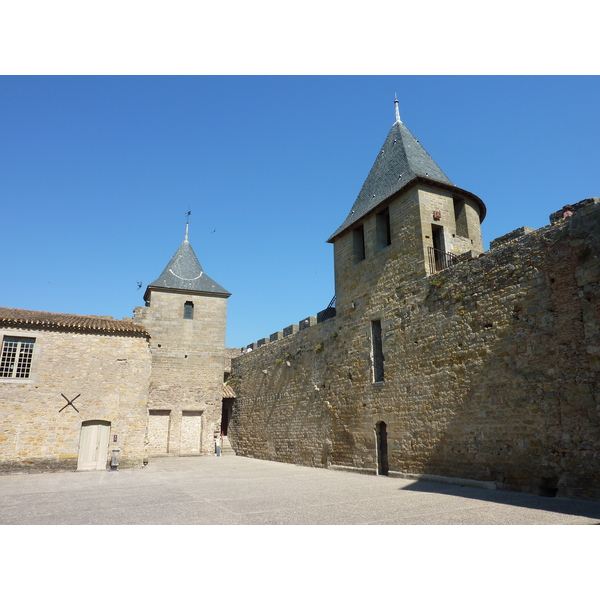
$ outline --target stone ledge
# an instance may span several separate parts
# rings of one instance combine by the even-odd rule
[[[496,482],[490,482],[475,480],[457,478],[428,474],[416,474],[392,471],[389,471],[388,476],[392,477],[416,480],[433,481],[431,482],[442,483],[464,487],[471,487],[494,490],[498,489]]]
[[[416,474],[392,471],[388,471],[388,477],[416,480],[421,480],[460,486],[494,490],[498,489],[496,482],[490,482],[475,480],[457,478],[428,474]],[[377,469],[355,467],[340,465],[329,465],[328,469],[333,470],[351,472],[369,475],[377,475]]]
[[[344,471],[357,473],[369,475],[377,475],[377,471],[374,469],[354,467],[341,465],[336,465],[330,464],[327,468],[331,470]]]

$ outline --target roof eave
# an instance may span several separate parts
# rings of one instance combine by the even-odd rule
[[[150,285],[147,288],[143,297],[144,301],[148,301],[151,291],[158,291],[172,293],[201,296],[216,297],[227,298],[231,296],[231,293],[226,291],[224,292],[215,292],[205,291],[191,290],[177,289],[158,286],[154,286]]]
[[[461,194],[475,201],[479,209],[480,224],[484,220],[487,210],[485,205],[481,199],[474,194],[454,185],[441,182],[417,175],[398,190],[373,207],[358,219],[352,222],[338,232],[333,234],[327,241],[327,243],[333,243],[341,236],[349,230],[356,227],[363,222],[374,213],[390,202],[416,185],[427,185],[431,187],[436,187],[443,190]]]

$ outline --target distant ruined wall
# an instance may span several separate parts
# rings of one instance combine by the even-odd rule
[[[600,500],[600,299],[600,205],[595,201],[581,204],[573,217],[534,231],[525,228],[499,239],[488,252],[429,277],[406,279],[398,269],[384,267],[375,282],[372,275],[364,285],[355,282],[335,318],[260,347],[233,360],[231,378],[236,394],[229,437],[239,455],[320,467],[335,465],[377,472],[376,424],[386,422],[390,473],[430,474],[495,482],[499,488]],[[373,383],[372,320],[381,321],[385,382]]]

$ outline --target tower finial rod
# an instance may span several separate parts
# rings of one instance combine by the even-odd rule
[[[184,241],[188,241],[188,237],[189,221],[189,217],[191,214],[191,210],[188,210],[187,214],[186,212],[186,225]]]
[[[395,106],[395,110],[396,122],[401,123],[399,108],[399,103],[396,93],[395,95],[395,102],[394,100]]]

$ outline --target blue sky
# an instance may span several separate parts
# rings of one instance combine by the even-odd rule
[[[0,292],[0,305],[46,311],[128,317],[143,300],[144,287],[157,278],[183,239],[186,213],[190,209],[190,241],[206,273],[229,291],[227,343],[231,348],[246,345],[326,308],[333,295],[333,247],[325,241],[346,217],[393,122],[395,92],[400,100],[401,118],[454,184],[481,197],[489,210],[482,227],[485,247],[495,238],[524,225],[537,228],[548,224],[548,215],[565,204],[600,195],[600,76],[112,76],[0,76],[0,185],[2,241],[6,253]]]

